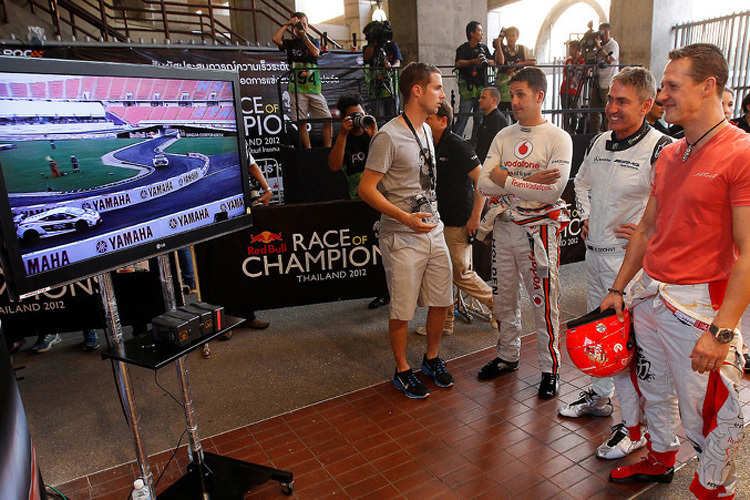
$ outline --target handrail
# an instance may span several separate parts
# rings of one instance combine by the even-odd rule
[[[185,2],[174,0],[142,0],[143,7],[115,6],[111,0],[27,0],[26,4],[33,15],[48,15],[58,38],[62,36],[64,28],[69,27],[74,37],[84,35],[93,39],[128,41],[134,33],[161,33],[167,41],[177,34],[210,39],[216,43],[250,43],[248,39],[238,33],[215,15],[217,10],[227,11],[236,15],[251,15],[255,42],[259,44],[258,33],[258,16],[262,16],[276,26],[282,27],[293,11],[277,0],[253,0],[250,7],[212,5],[211,0],[196,0]],[[313,26],[309,29],[323,40],[323,44],[342,49],[341,45]],[[5,4],[7,0],[0,0],[6,22],[11,22]],[[145,22],[134,23],[132,18],[147,17]],[[92,28],[100,33],[97,37],[92,32]]]

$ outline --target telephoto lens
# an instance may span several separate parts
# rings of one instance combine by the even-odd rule
[[[370,115],[366,115],[359,113],[354,113],[350,116],[354,127],[363,129],[370,127],[376,123],[375,118]]]

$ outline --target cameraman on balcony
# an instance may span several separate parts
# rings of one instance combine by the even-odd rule
[[[286,52],[289,64],[293,71],[289,82],[290,104],[292,120],[298,124],[300,140],[304,148],[311,148],[310,140],[306,122],[299,123],[299,120],[306,120],[311,113],[313,119],[324,118],[330,119],[331,115],[325,98],[321,92],[321,84],[320,73],[317,59],[320,53],[320,47],[317,41],[309,38],[307,34],[308,20],[307,16],[301,12],[295,12],[286,24],[282,25],[277,32],[273,35],[272,40],[281,50]],[[323,124],[323,147],[331,147],[332,137],[332,123],[328,121]],[[293,39],[284,39],[283,35],[290,28],[294,35]]]
[[[458,82],[460,98],[459,115],[454,128],[455,134],[462,137],[470,114],[473,114],[473,121],[471,143],[475,142],[477,133],[481,124],[483,114],[479,106],[479,97],[486,84],[487,67],[496,65],[488,47],[481,42],[484,35],[483,26],[478,21],[471,21],[466,26],[467,41],[456,49],[455,66],[458,70]]]
[[[373,21],[366,25],[363,32],[368,43],[364,48],[363,55],[365,66],[365,80],[369,96],[373,101],[373,112],[378,119],[384,118],[389,119],[395,116],[398,110],[398,72],[394,68],[401,67],[402,57],[398,45],[392,41],[393,33],[390,21]]]
[[[611,24],[606,22],[599,24],[599,32],[593,32],[593,50],[586,50],[586,38],[592,31],[587,32],[581,42],[584,49],[584,55],[587,63],[597,63],[595,83],[590,89],[590,108],[604,108],[607,102],[608,90],[613,77],[618,71],[617,65],[619,61],[619,43],[611,37]],[[590,114],[590,132],[595,133],[606,131],[609,127],[606,115],[600,112]]]

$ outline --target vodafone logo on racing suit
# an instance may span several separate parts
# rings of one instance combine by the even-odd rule
[[[533,149],[533,144],[527,140],[523,140],[517,144],[514,149],[515,156],[520,159],[523,159],[527,157],[532,153]]]

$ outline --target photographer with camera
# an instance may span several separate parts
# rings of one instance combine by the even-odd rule
[[[581,43],[584,48],[584,55],[587,64],[599,64],[595,71],[595,84],[591,86],[589,108],[602,108],[606,105],[608,92],[612,79],[618,71],[617,65],[619,61],[619,45],[611,35],[611,23],[604,22],[599,25],[599,31],[595,32],[589,30],[584,36]],[[606,114],[595,112],[590,115],[591,132],[596,133],[606,131],[608,127]],[[590,45],[593,44],[593,49],[589,49]],[[588,39],[592,42],[587,43]]]
[[[583,81],[583,70],[581,66],[586,62],[582,54],[579,40],[570,40],[567,44],[568,46],[569,56],[564,63],[563,78],[560,93],[561,106],[563,110],[568,110],[577,109]],[[570,133],[580,133],[578,125],[580,113],[565,113],[563,116],[563,128]]]
[[[369,97],[374,100],[374,113],[378,118],[385,117],[389,119],[395,115],[398,109],[398,75],[397,70],[391,69],[401,67],[402,57],[398,45],[392,41],[393,33],[390,21],[373,21],[366,25],[363,32],[368,43],[364,48],[363,55],[365,66],[365,80]]]
[[[455,66],[458,70],[458,82],[460,98],[459,115],[454,127],[454,131],[457,135],[462,136],[469,118],[469,113],[473,114],[473,121],[471,142],[474,143],[481,121],[482,113],[479,107],[479,96],[486,83],[487,75],[487,67],[496,65],[488,47],[481,42],[484,34],[482,26],[478,21],[470,21],[466,27],[467,41],[456,49]]]
[[[366,114],[362,106],[362,100],[360,95],[355,93],[343,93],[336,104],[343,117],[337,139],[328,157],[328,167],[335,172],[343,169],[349,185],[350,199],[359,199],[358,192],[359,184],[367,157],[371,138],[377,133],[378,129],[374,117]]]
[[[508,112],[512,110],[511,103],[510,80],[513,75],[525,66],[532,66],[536,64],[536,57],[530,49],[521,44],[517,44],[520,34],[519,28],[514,27],[502,28],[497,38],[492,42],[495,49],[494,60],[497,66],[505,66],[499,69],[496,78],[496,84],[501,95],[500,102],[497,108],[504,112]]]
[[[330,119],[331,115],[325,98],[322,94],[320,73],[317,59],[320,54],[320,47],[318,42],[307,35],[308,21],[307,16],[301,12],[295,12],[286,24],[282,25],[277,32],[273,35],[272,40],[281,50],[286,52],[288,61],[292,71],[289,82],[290,104],[292,120],[298,124],[300,140],[304,148],[312,148],[306,122],[299,123],[299,120],[306,120],[309,114],[315,119]],[[332,123],[328,121],[323,124],[323,147],[331,147],[332,137]],[[294,39],[283,39],[284,33],[289,29],[294,33]]]

